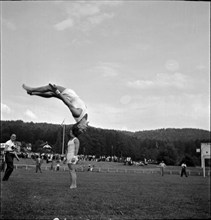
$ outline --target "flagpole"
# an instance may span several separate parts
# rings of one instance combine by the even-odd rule
[[[66,119],[64,119],[61,125],[63,129],[63,134],[62,147],[62,156],[64,153],[64,148],[65,134],[65,123],[64,125],[65,120]]]
[[[64,147],[65,133],[65,124],[63,124],[63,136],[62,149],[62,156],[64,153]]]

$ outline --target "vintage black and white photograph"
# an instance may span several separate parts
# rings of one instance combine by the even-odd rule
[[[39,220],[134,220],[157,219],[211,219],[210,184],[211,165],[210,96],[210,1],[177,1],[165,0],[161,1],[121,0],[28,0],[10,1],[0,1],[1,15],[1,147],[0,161],[1,175],[1,201],[0,218],[4,220],[8,219]]]

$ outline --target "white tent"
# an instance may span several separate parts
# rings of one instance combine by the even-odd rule
[[[49,145],[47,144],[42,147],[46,149],[50,149],[53,148]]]

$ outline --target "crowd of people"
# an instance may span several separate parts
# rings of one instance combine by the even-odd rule
[[[45,159],[47,163],[51,163],[50,169],[58,171],[60,170],[60,163],[62,162],[67,164],[69,170],[70,180],[70,189],[77,188],[77,177],[76,170],[78,160],[85,161],[93,161],[97,162],[101,161],[112,162],[124,162],[125,165],[133,165],[133,164],[142,166],[147,164],[146,158],[141,164],[139,163],[134,163],[130,157],[124,158],[119,158],[115,156],[105,156],[97,157],[94,155],[78,155],[79,150],[80,146],[80,142],[76,135],[76,132],[73,126],[69,133],[69,140],[67,145],[67,149],[65,155],[56,154],[52,154],[36,153],[32,154],[31,157],[35,162],[36,167],[35,172],[43,173],[41,167]],[[13,171],[14,167],[13,161],[15,157],[19,161],[16,144],[16,135],[12,134],[9,140],[5,143],[5,147],[4,152],[1,156],[1,170],[4,174],[2,181],[8,181]],[[181,166],[181,178],[184,174],[187,178],[187,170],[186,172],[187,166],[184,160]],[[166,165],[164,161],[159,164],[161,176],[164,176]],[[87,171],[93,171],[94,165],[89,164]]]

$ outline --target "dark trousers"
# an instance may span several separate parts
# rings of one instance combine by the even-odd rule
[[[6,170],[4,174],[3,181],[7,181],[12,173],[14,168],[13,162],[14,156],[14,154],[8,153],[6,153],[5,157],[5,161],[7,165],[7,166]]]
[[[36,173],[37,173],[39,169],[40,173],[42,173],[41,168],[41,164],[36,164]]]
[[[161,167],[161,175],[164,176],[164,169],[165,168]]]
[[[185,168],[182,168],[181,172],[181,176],[182,178],[183,174],[187,177],[187,173]]]

